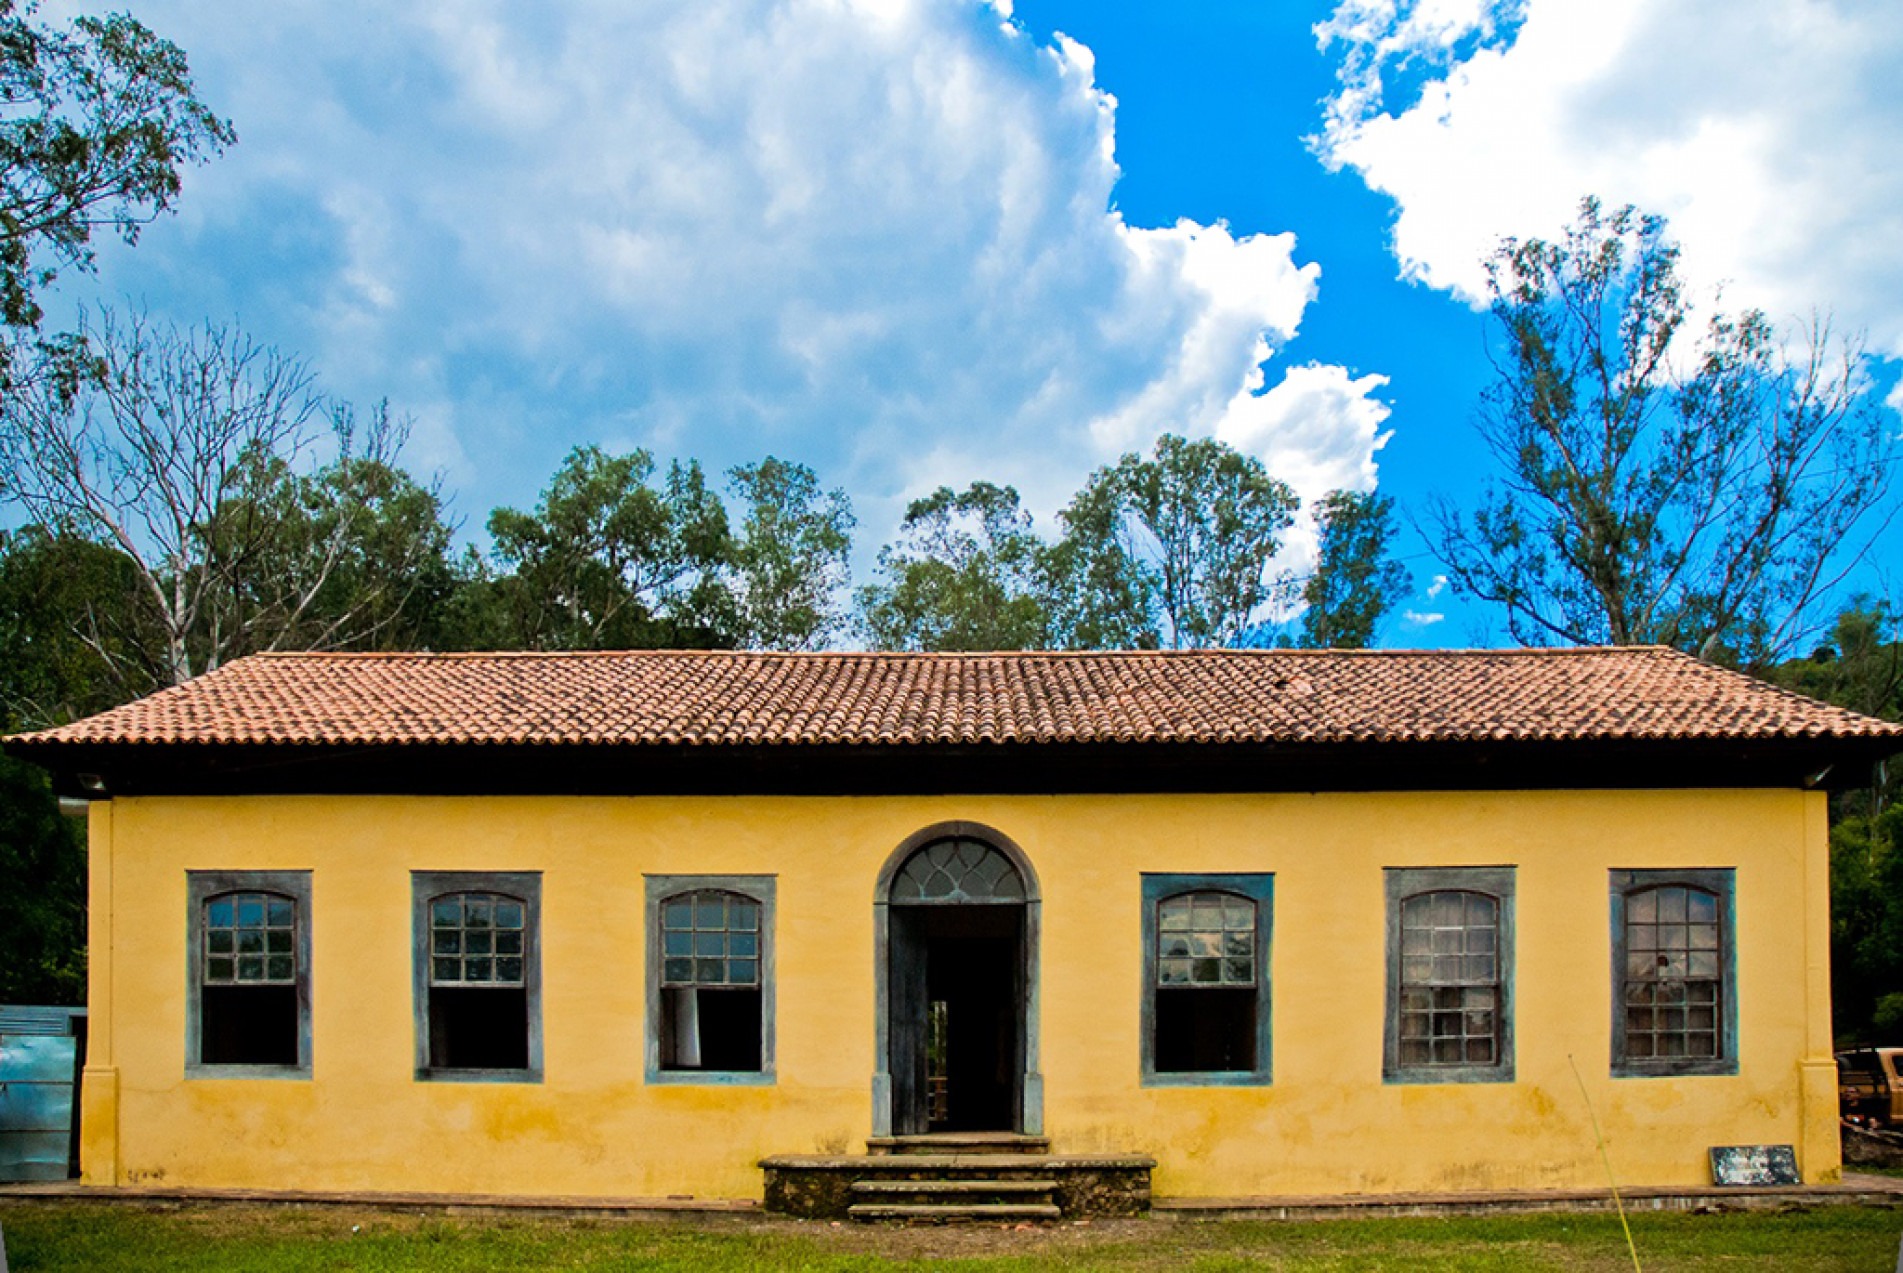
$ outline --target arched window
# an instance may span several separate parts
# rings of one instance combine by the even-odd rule
[[[1389,1081],[1414,1082],[1504,1081],[1513,1078],[1511,1011],[1512,925],[1515,873],[1512,867],[1466,867],[1458,868],[1396,868],[1386,872],[1389,907],[1388,998],[1384,1076]]]
[[[540,878],[534,873],[415,872],[412,879],[418,914],[419,1076],[428,1078],[515,1079],[540,1077],[539,962],[537,949]]]
[[[1145,1081],[1264,1082],[1268,1077],[1267,940],[1270,875],[1239,875],[1207,877],[1146,876],[1145,953],[1147,990],[1144,1065]]]
[[[773,880],[761,877],[676,877],[649,877],[649,1074],[652,1081],[744,1081],[771,1073],[771,932]]]
[[[309,1065],[309,874],[304,872],[191,872],[188,877],[191,910],[191,1022],[187,1068],[195,1073],[237,1066],[249,1074],[307,1074]]]
[[[1720,897],[1714,891],[1687,885],[1671,884],[1633,890],[1626,897],[1624,932],[1625,946],[1624,1040],[1626,1057],[1631,1060],[1715,1059],[1721,1055],[1721,1022],[1725,993],[1720,961],[1723,932]]]

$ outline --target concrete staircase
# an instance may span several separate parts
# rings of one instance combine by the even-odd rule
[[[779,1155],[762,1160],[767,1208],[790,1215],[863,1221],[1048,1221],[1062,1218],[1139,1215],[1149,1207],[1151,1158],[1137,1154],[1052,1155],[1047,1138],[1006,1133],[871,1137],[864,1155]]]
[[[1003,1133],[953,1133],[933,1135],[876,1137],[868,1141],[869,1158],[890,1158],[892,1166],[871,1168],[877,1174],[853,1181],[850,1188],[855,1200],[848,1212],[850,1219],[862,1221],[895,1220],[935,1222],[966,1220],[1056,1220],[1063,1214],[1055,1198],[1059,1182],[1048,1173],[1038,1173],[1036,1164],[1049,1156],[1046,1138]],[[900,1178],[889,1174],[896,1170],[907,1173]]]

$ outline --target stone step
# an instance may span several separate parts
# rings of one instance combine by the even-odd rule
[[[1049,1179],[1014,1180],[978,1179],[893,1180],[889,1179],[855,1181],[851,1186],[852,1192],[863,1194],[919,1194],[934,1195],[995,1194],[1049,1194],[1058,1187],[1058,1181]]]
[[[897,1220],[945,1222],[949,1221],[1058,1220],[1061,1214],[1057,1205],[1015,1203],[1003,1204],[944,1203],[940,1204],[855,1204],[848,1210],[850,1218],[857,1221]]]
[[[868,1152],[874,1155],[889,1154],[899,1155],[912,1154],[946,1155],[951,1154],[1046,1154],[1050,1150],[1048,1137],[1002,1132],[968,1132],[913,1135],[875,1136],[867,1140]]]

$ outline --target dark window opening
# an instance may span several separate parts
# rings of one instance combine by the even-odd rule
[[[1155,997],[1154,1069],[1160,1073],[1244,1072],[1256,1070],[1256,988],[1212,988],[1158,988]]]
[[[759,989],[728,988],[668,987],[662,992],[662,1068],[668,1070],[735,1072],[759,1072],[762,1067],[762,996]]]
[[[205,985],[201,990],[200,1009],[201,1033],[199,1063],[206,1065],[253,1065],[296,1066],[299,1062],[299,1009],[296,985]]]
[[[662,977],[660,1023],[660,1069],[669,1071],[756,1072],[763,1071],[762,908],[759,900],[720,889],[705,889],[669,897],[661,903]]]
[[[456,987],[432,986],[429,995],[429,1059],[432,1068],[522,1070],[529,1066],[527,990],[522,987]]]

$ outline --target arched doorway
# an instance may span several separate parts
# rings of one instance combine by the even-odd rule
[[[899,846],[881,871],[875,895],[878,1072],[874,1079],[874,1135],[999,1131],[1041,1134],[1042,1091],[1038,1069],[1037,1004],[1040,899],[1035,874],[1018,846],[990,827],[954,821],[922,829]]]

